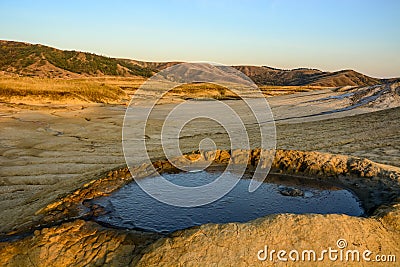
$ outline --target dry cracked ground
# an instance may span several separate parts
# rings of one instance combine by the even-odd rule
[[[181,231],[160,239],[158,234],[112,230],[88,221],[74,220],[55,226],[44,226],[20,240],[3,242],[0,246],[1,264],[12,266],[94,266],[107,265],[111,266],[140,265],[145,266],[168,265],[195,265],[220,266],[239,265],[248,266],[270,264],[269,260],[261,263],[256,257],[257,251],[268,245],[272,248],[293,248],[316,249],[329,246],[334,247],[338,238],[345,238],[351,247],[363,250],[368,249],[376,253],[397,254],[400,258],[398,203],[381,210],[377,218],[359,218],[342,215],[293,215],[287,214],[265,217],[244,224],[206,225],[193,229]],[[1,103],[0,113],[0,165],[0,196],[1,218],[0,230],[2,235],[34,225],[42,219],[43,214],[38,212],[72,193],[91,181],[105,176],[109,170],[123,167],[125,163],[121,145],[122,127],[126,107],[115,105],[87,105],[33,106]],[[398,184],[400,161],[400,107],[381,110],[379,106],[363,106],[340,110],[337,109],[356,104],[354,98],[347,101],[346,96],[352,93],[325,90],[268,98],[276,123],[277,148],[286,150],[317,151],[363,158],[396,167],[379,166],[394,184]],[[211,122],[202,121],[201,125],[193,123],[184,129],[179,145],[184,152],[197,151],[199,141],[210,136],[221,149],[227,149],[229,145],[221,128]],[[163,152],[158,140],[151,133],[162,126],[164,112],[172,107],[163,103],[148,121],[150,126],[148,138],[152,157],[163,157]],[[226,102],[247,117],[246,107],[234,101]],[[257,129],[248,125],[249,136],[257,135]],[[307,158],[306,154],[296,154],[299,158]],[[333,264],[327,261],[320,263],[327,265]],[[376,165],[368,162],[367,167]]]

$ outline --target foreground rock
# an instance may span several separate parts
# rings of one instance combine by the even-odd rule
[[[69,223],[65,223],[59,226],[35,231],[33,236],[9,244],[5,243],[0,244],[0,266],[100,266],[104,265],[117,266],[126,266],[130,264],[133,255],[138,254],[141,248],[149,243],[159,237],[159,235],[150,233],[130,232],[106,229],[92,222],[87,222],[79,220]]]
[[[275,253],[280,250],[290,251],[294,249],[302,253],[303,250],[315,250],[318,259],[322,250],[331,248],[340,251],[336,243],[340,239],[346,240],[348,246],[342,250],[357,250],[361,253],[366,250],[374,251],[373,257],[377,254],[390,254],[399,255],[399,234],[388,229],[378,220],[353,217],[342,215],[298,215],[284,214],[267,216],[245,224],[205,225],[197,228],[178,232],[167,238],[163,238],[146,248],[143,255],[135,265],[140,266],[169,266],[173,265],[192,266],[267,266],[274,264],[280,266],[295,265],[306,266],[321,265],[325,266],[342,265],[359,266],[360,262],[356,261],[330,261],[327,255],[322,261],[314,260],[295,262],[291,260],[279,262]],[[257,258],[260,250],[265,250],[266,245],[268,249],[268,260],[262,261]],[[272,261],[269,258],[271,250],[276,250]],[[395,266],[396,263],[386,263],[386,266]],[[266,253],[260,253],[262,259]],[[361,260],[362,264],[369,264],[365,262]]]
[[[341,251],[358,250],[361,254],[366,250],[372,251],[371,260],[377,255],[399,255],[400,251],[399,246],[400,235],[375,218],[366,219],[341,215],[301,215],[283,214],[267,216],[248,223],[233,223],[221,225],[209,224],[177,232],[168,237],[156,240],[157,236],[153,234],[136,233],[106,229],[94,223],[79,220],[56,227],[46,228],[36,232],[34,236],[8,244],[2,244],[0,248],[0,265],[5,266],[179,266],[261,266],[269,265],[273,262],[279,266],[287,266],[287,262],[278,261],[275,254],[272,261],[268,258],[264,261],[258,260],[258,255],[263,259],[264,253],[258,253],[267,246],[269,250],[298,250],[301,256],[302,250],[314,250],[318,259],[322,250],[331,248],[340,251],[337,245],[339,239],[345,239],[348,245]],[[338,259],[331,262],[327,256],[320,262],[325,266],[340,265],[345,263]],[[351,260],[345,264],[352,266],[359,266],[360,262]],[[306,261],[306,266],[315,261],[311,255],[311,260]],[[289,265],[297,264],[290,260]],[[391,266],[389,262],[384,266]]]
[[[301,190],[297,188],[293,188],[289,187],[280,186],[278,189],[280,193],[281,194],[285,196],[291,196],[293,197],[304,196],[304,192]]]

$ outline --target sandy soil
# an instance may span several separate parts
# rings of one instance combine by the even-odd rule
[[[82,105],[34,106],[1,103],[0,109],[0,136],[0,203],[2,219],[0,226],[0,232],[7,232],[13,229],[31,224],[36,218],[36,212],[61,196],[73,191],[108,170],[125,164],[121,143],[121,133],[125,106],[90,104]],[[330,90],[322,90],[269,98],[277,126],[277,147],[283,149],[312,150],[366,157],[377,162],[400,166],[400,117],[399,108],[370,113],[378,108],[360,107],[340,112],[329,112],[347,104],[342,99],[320,100],[327,97],[339,95],[343,93]],[[212,123],[203,121],[201,125],[193,124],[184,129],[183,134],[190,137],[180,139],[181,149],[185,152],[197,150],[199,141],[206,137],[212,137],[220,149],[230,148],[225,134],[221,133],[221,128]],[[171,109],[171,105],[165,104],[160,107],[149,120],[150,130],[156,132],[161,127],[163,111]],[[163,155],[158,139],[150,138],[151,154],[154,158]],[[244,120],[248,115],[240,101],[225,101],[237,110],[243,112]],[[249,136],[257,136],[257,130],[248,125]],[[252,145],[257,145],[257,139]]]

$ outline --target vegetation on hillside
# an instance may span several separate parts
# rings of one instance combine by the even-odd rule
[[[314,69],[301,68],[290,70],[284,70],[261,66],[263,67],[255,66],[234,66],[240,71],[252,79],[257,85],[280,86],[308,86],[306,85],[315,86],[335,87],[342,86],[365,86],[374,85],[386,82],[387,81],[376,78],[373,78],[351,70],[345,70],[334,72],[326,72]]]
[[[11,72],[19,74],[25,74],[24,70],[34,64],[37,68],[49,63],[55,67],[77,74],[96,75],[111,75],[115,76],[134,75],[146,77],[150,77],[154,72],[150,69],[132,63],[128,60],[111,58],[90,53],[86,53],[74,51],[64,51],[41,45],[34,45],[18,42],[0,41],[0,70]]]

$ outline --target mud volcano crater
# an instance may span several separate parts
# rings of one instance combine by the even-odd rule
[[[211,182],[219,176],[230,161],[240,164],[248,164],[245,174],[238,182],[233,190],[219,200],[201,207],[189,208],[176,207],[157,201],[145,193],[132,178],[125,177],[116,187],[108,185],[118,180],[119,173],[114,171],[112,175],[96,186],[105,193],[95,197],[87,196],[82,202],[80,214],[89,214],[89,218],[107,227],[138,230],[162,233],[167,233],[209,223],[247,222],[271,214],[341,214],[362,217],[373,216],[378,208],[395,202],[400,191],[398,183],[398,172],[380,168],[386,166],[377,164],[365,159],[351,158],[344,156],[312,152],[286,151],[278,150],[270,173],[259,188],[254,192],[249,192],[248,187],[260,155],[259,148],[249,151],[217,151],[201,153],[197,152],[184,156],[184,160],[200,161],[213,159],[213,164],[205,170],[198,172],[183,172],[175,168],[173,164],[165,160],[156,161],[153,165],[163,177],[175,184],[191,187],[200,186]],[[133,170],[137,177],[148,183],[157,183],[158,177],[153,177],[154,173],[149,166],[142,165]],[[242,162],[246,152],[250,155],[247,162]],[[104,191],[104,183],[108,189]]]
[[[131,229],[148,232],[168,233],[193,226],[211,223],[245,222],[272,214],[341,214],[356,217],[384,217],[390,212],[389,218],[399,228],[397,217],[397,206],[400,194],[400,169],[396,167],[376,163],[366,159],[326,153],[285,150],[277,150],[271,167],[271,171],[260,187],[253,194],[247,190],[253,173],[260,159],[261,149],[253,149],[249,151],[241,150],[232,151],[224,150],[201,152],[193,152],[174,160],[178,161],[213,161],[212,165],[204,171],[185,174],[166,159],[155,160],[151,165],[143,164],[130,170],[126,167],[117,168],[104,174],[37,212],[39,220],[27,228],[21,228],[14,233],[28,232],[57,225],[61,223],[77,219],[96,222],[110,228]],[[131,172],[137,178],[152,182],[157,182],[153,175],[157,172],[175,184],[189,186],[196,186],[208,183],[220,175],[229,162],[247,166],[245,174],[230,193],[213,203],[195,208],[183,208],[170,206],[153,199],[140,189],[133,178]]]
[[[283,174],[269,174],[257,190],[249,193],[249,186],[253,173],[252,168],[248,168],[241,178],[230,172],[222,178],[228,183],[237,183],[231,191],[217,200],[206,205],[195,207],[177,207],[158,201],[144,192],[136,182],[130,183],[108,196],[95,199],[85,205],[102,209],[99,215],[94,217],[95,221],[101,224],[113,227],[168,233],[207,223],[217,223],[246,222],[267,215],[285,213],[303,214],[307,213],[326,214],[344,214],[352,216],[361,216],[365,214],[361,202],[354,192],[342,186],[338,186],[331,182],[321,180],[315,177],[307,177]],[[141,182],[150,185],[158,183],[160,179],[165,179],[177,185],[188,187],[198,187],[212,182],[224,172],[224,165],[212,165],[205,170],[186,172],[164,172],[161,176],[145,177]],[[207,197],[208,191],[204,190],[201,197]],[[184,199],[193,197],[180,195]],[[159,190],[160,194],[170,192]]]
[[[398,245],[400,229],[400,168],[376,163],[366,159],[326,153],[285,150],[277,150],[272,165],[272,171],[264,184],[265,188],[258,188],[256,198],[262,212],[241,202],[235,204],[235,197],[225,199],[225,204],[241,206],[238,213],[237,208],[221,210],[229,215],[227,221],[221,212],[216,212],[215,223],[207,223],[211,217],[192,215],[179,216],[183,218],[194,218],[193,222],[175,225],[155,217],[156,223],[149,227],[149,222],[139,223],[138,216],[143,215],[144,211],[130,213],[125,209],[126,216],[115,217],[116,221],[112,221],[113,211],[107,203],[125,192],[132,199],[131,189],[135,184],[128,168],[122,167],[108,172],[66,195],[37,212],[38,219],[26,235],[20,235],[24,228],[18,229],[16,238],[5,240],[0,244],[0,265],[25,266],[36,265],[51,266],[55,260],[81,266],[106,263],[115,266],[137,266],[168,265],[171,258],[179,258],[180,263],[190,262],[195,252],[196,258],[201,258],[204,265],[216,265],[228,266],[244,260],[254,267],[260,265],[255,256],[258,250],[267,244],[278,248],[282,245],[318,250],[323,247],[334,245],[339,238],[349,241],[349,247],[356,247],[361,250],[382,251],[393,254],[400,253]],[[259,161],[260,149],[248,151],[216,151],[208,153],[192,153],[183,157],[190,160],[209,160],[212,155],[216,166],[224,166],[230,161],[248,165],[248,172],[236,188],[246,192],[249,180],[246,176]],[[170,162],[159,160],[150,165],[141,165],[131,170],[138,178],[149,179],[155,170],[168,176],[177,183],[190,181],[186,173],[183,179]],[[328,194],[339,192],[346,194],[346,198],[338,197],[347,205],[319,205],[318,210],[305,210],[311,192],[317,202],[324,197]],[[192,180],[206,183],[222,170],[218,168],[202,173],[203,179],[196,175]],[[296,210],[262,210],[265,206],[272,208],[282,207],[280,198],[289,204],[291,199],[298,204],[286,205]],[[270,205],[271,201],[262,198],[269,189],[280,205]],[[247,163],[243,161],[243,153],[251,153]],[[118,201],[114,201],[112,209],[118,210]],[[249,197],[250,203],[256,206],[254,200]],[[332,207],[339,207],[338,211],[328,209]],[[218,223],[222,220],[234,223]],[[239,190],[239,195],[243,197],[243,192]],[[329,267],[332,262],[324,262]],[[217,204],[213,210],[219,210]]]

